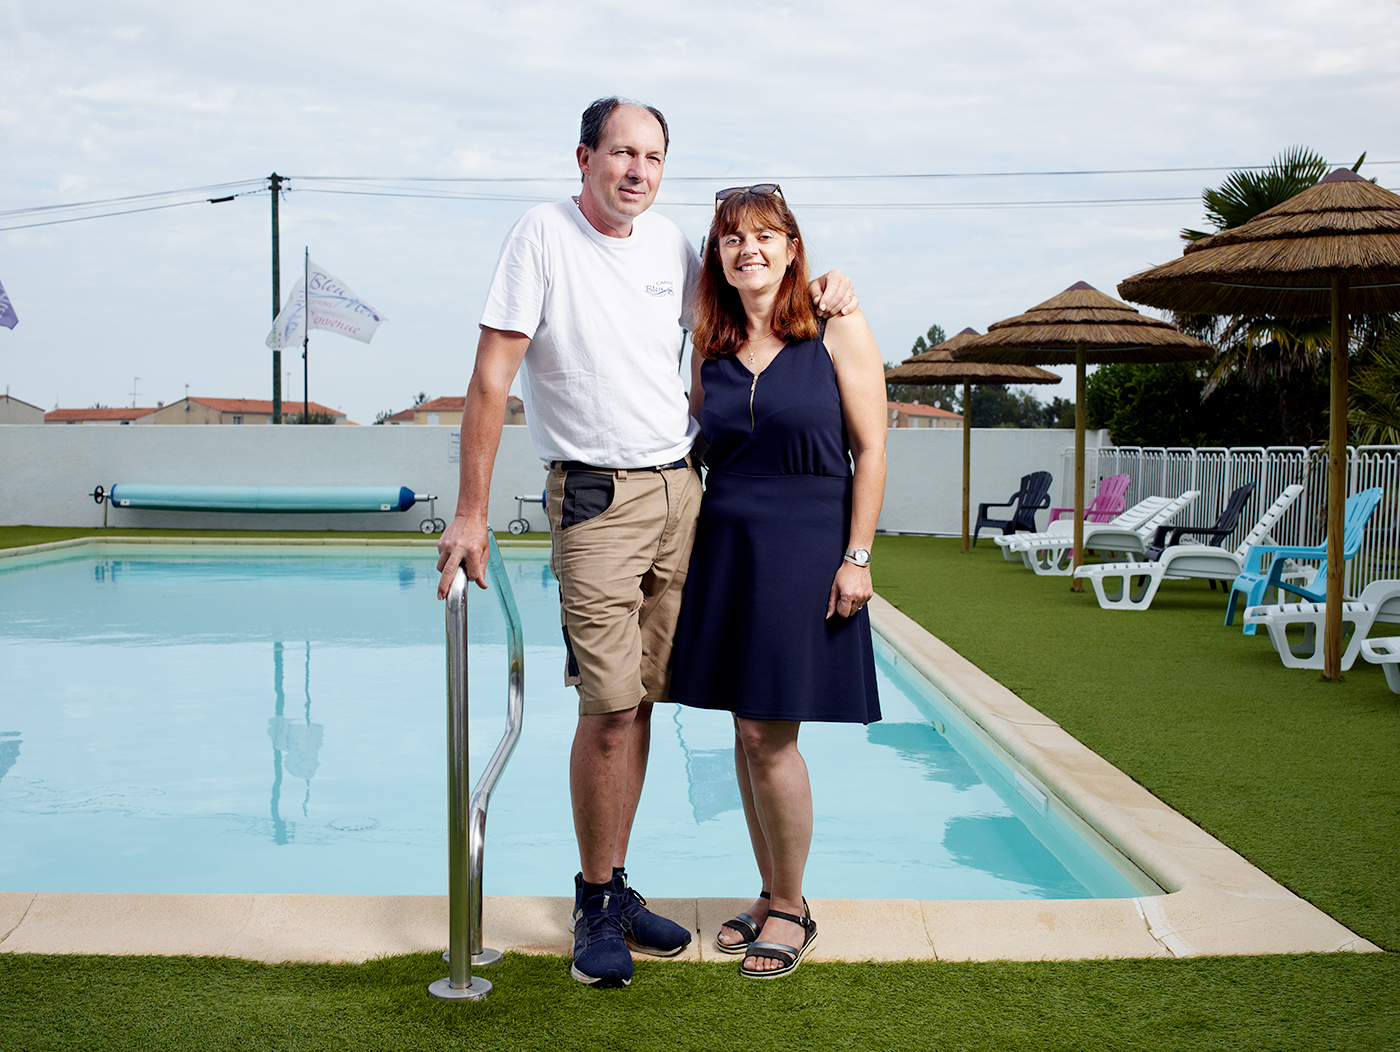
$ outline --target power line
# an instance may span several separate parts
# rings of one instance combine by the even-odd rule
[[[5,226],[0,226],[0,231],[17,230],[78,222],[86,220],[125,215],[208,203],[204,199],[191,201],[175,202],[132,209],[58,219],[54,219],[38,222]]]
[[[77,202],[55,205],[33,206],[24,208],[0,211],[0,219],[47,212],[95,207],[176,196],[191,195],[203,196],[212,193],[233,188],[266,184],[264,179],[221,183],[205,186],[133,195],[82,202]]]
[[[556,200],[553,196],[456,191],[426,187],[402,187],[393,183],[515,184],[577,181],[577,174],[569,176],[507,177],[449,177],[315,176],[283,177],[283,192],[293,192],[395,198],[506,202],[532,204]],[[268,192],[266,180],[262,178],[57,205],[47,205],[0,211],[0,221],[187,195],[200,195],[195,199],[1,226],[0,232],[62,224],[173,208]],[[802,202],[800,207],[827,210],[909,210],[922,211],[1123,207],[1196,202],[1199,195],[1185,196],[1046,200],[1042,199],[923,202]],[[1253,165],[1002,172],[776,176],[784,182],[836,183],[862,181],[944,180],[978,178],[1041,177],[1189,173],[1269,169],[1273,165]],[[720,183],[732,176],[666,176],[665,183]],[[712,207],[714,201],[662,201],[657,202],[666,207]],[[286,185],[290,183],[361,183],[362,189]],[[207,195],[231,189],[236,193],[214,199]],[[1374,166],[1397,165],[1400,161],[1367,161]]]
[[[1192,173],[1245,170],[1269,170],[1273,164],[1261,165],[1243,165],[1071,170],[960,172],[823,175],[781,175],[764,177],[785,182],[811,181],[937,180],[944,179],[991,178]],[[488,177],[366,176],[322,176],[310,175],[290,177],[301,181],[352,182],[448,182],[471,183],[578,182],[577,171],[566,176]],[[719,182],[734,175],[700,176],[667,175],[665,182]],[[1367,161],[1368,166],[1397,165],[1400,161]]]

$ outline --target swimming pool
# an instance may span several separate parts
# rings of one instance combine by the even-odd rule
[[[103,545],[4,560],[0,567],[0,658],[7,672],[0,731],[0,890],[440,894],[446,889],[443,629],[431,549]],[[806,890],[822,897],[952,899],[1127,897],[1159,890],[1121,858],[1086,845],[1036,785],[1000,764],[955,711],[917,682],[880,646],[879,673],[884,722],[867,727],[808,724],[801,741],[813,778],[816,832]],[[565,895],[577,864],[568,804],[566,761],[577,709],[572,690],[562,687],[556,588],[541,553],[506,553],[524,625],[527,687],[524,736],[491,802],[484,886],[488,894]],[[629,855],[631,875],[650,896],[743,895],[756,883],[732,772],[730,724],[724,715],[662,705],[654,715],[651,768]],[[478,771],[500,736],[504,704],[504,635],[494,597],[471,589],[472,762]]]

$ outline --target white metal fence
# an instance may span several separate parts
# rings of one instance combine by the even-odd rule
[[[1195,448],[1105,447],[1086,450],[1086,501],[1101,478],[1126,472],[1132,479],[1127,496],[1128,506],[1149,495],[1174,496],[1186,490],[1201,490],[1201,497],[1175,521],[1183,525],[1210,526],[1234,489],[1251,481],[1256,485],[1233,533],[1223,542],[1226,549],[1237,545],[1287,484],[1300,483],[1306,488],[1272,532],[1275,544],[1318,545],[1326,538],[1327,477],[1325,448],[1281,447]],[[1385,493],[1366,529],[1361,550],[1347,569],[1346,594],[1355,595],[1370,581],[1400,576],[1400,446],[1347,447],[1347,494],[1380,485]],[[1073,505],[1074,450],[1066,448],[1060,475],[1063,507]]]

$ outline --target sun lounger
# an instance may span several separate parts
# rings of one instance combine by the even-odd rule
[[[1270,533],[1284,513],[1303,491],[1303,486],[1295,484],[1288,487],[1261,517],[1241,544],[1231,552],[1206,544],[1178,544],[1166,547],[1156,561],[1089,565],[1078,568],[1074,575],[1092,582],[1100,607],[1111,610],[1145,610],[1149,608],[1163,580],[1197,578],[1229,582],[1239,574],[1250,547],[1267,542]]]
[[[1382,665],[1388,685],[1394,693],[1400,694],[1400,635],[1364,640],[1361,645],[1362,656],[1369,662]]]
[[[1323,648],[1317,644],[1325,623],[1326,600],[1318,602],[1303,602],[1249,607],[1245,613],[1245,625],[1250,626],[1264,625],[1285,667],[1322,670],[1324,657]],[[1400,580],[1372,581],[1362,592],[1358,600],[1343,603],[1343,636],[1347,641],[1341,656],[1341,671],[1351,668],[1375,623],[1400,624]],[[1299,643],[1289,642],[1289,631],[1302,629]]]
[[[1125,526],[1116,521],[1108,523],[1089,523],[1084,525],[1083,548],[1087,551],[1122,553],[1127,560],[1145,559],[1147,545],[1158,527],[1170,521],[1199,496],[1199,491],[1187,491],[1176,498],[1162,499],[1163,503],[1137,527]],[[1038,575],[1067,576],[1072,572],[1073,537],[1072,530],[1044,535],[1047,539],[1032,543],[1022,538],[1012,538],[1012,550],[1019,552],[1026,565]]]
[[[1072,543],[1073,520],[1060,519],[1050,524],[1047,530],[1036,533],[1023,533],[993,538],[1009,562],[1024,561],[1023,548],[1053,542]],[[1144,499],[1110,520],[1110,524],[1127,528],[1138,528],[1170,502],[1170,498],[1153,496]],[[1026,562],[1028,569],[1031,563]]]

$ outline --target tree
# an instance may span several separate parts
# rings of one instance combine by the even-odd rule
[[[910,357],[924,352],[937,345],[945,342],[947,338],[944,329],[939,325],[935,323],[928,330],[925,336],[920,336],[915,339]]]
[[[1106,428],[1115,444],[1160,447],[1203,446],[1266,446],[1284,443],[1276,412],[1277,390],[1271,383],[1257,389],[1240,377],[1227,378],[1209,399],[1202,401],[1210,370],[1210,363],[1167,363],[1146,365],[1119,363],[1099,366],[1086,380],[1086,423],[1089,428]]]
[[[887,401],[909,403],[916,402],[946,409],[956,412],[960,410],[956,407],[960,400],[958,389],[955,385],[934,385],[887,383]],[[894,367],[893,363],[884,362],[886,371]]]
[[[1049,404],[1042,407],[1044,423],[1040,426],[1063,429],[1074,430],[1076,426],[1075,402],[1056,395]]]
[[[1070,420],[1069,427],[1073,427],[1073,403],[1057,397],[1051,405],[1043,405],[1029,392],[1012,392],[1006,385],[992,384],[971,385],[969,425],[973,427],[1038,428],[1064,426],[1061,422],[1067,406]]]
[[[1266,316],[1176,314],[1174,319],[1180,329],[1217,345],[1217,356],[1201,397],[1210,399],[1229,377],[1240,376],[1258,391],[1272,383],[1277,391],[1277,410],[1284,444],[1312,445],[1325,435],[1327,359],[1330,348],[1330,318],[1295,319]],[[1202,202],[1213,231],[1182,230],[1183,241],[1195,241],[1240,225],[1314,185],[1329,169],[1323,156],[1303,146],[1293,146],[1274,159],[1269,168],[1232,172],[1218,189],[1203,189]],[[1365,158],[1364,152],[1352,170],[1358,170]]]
[[[1357,445],[1400,445],[1400,326],[1392,318],[1388,332],[1369,355],[1365,356],[1351,376],[1350,405],[1348,421],[1351,442]]]

